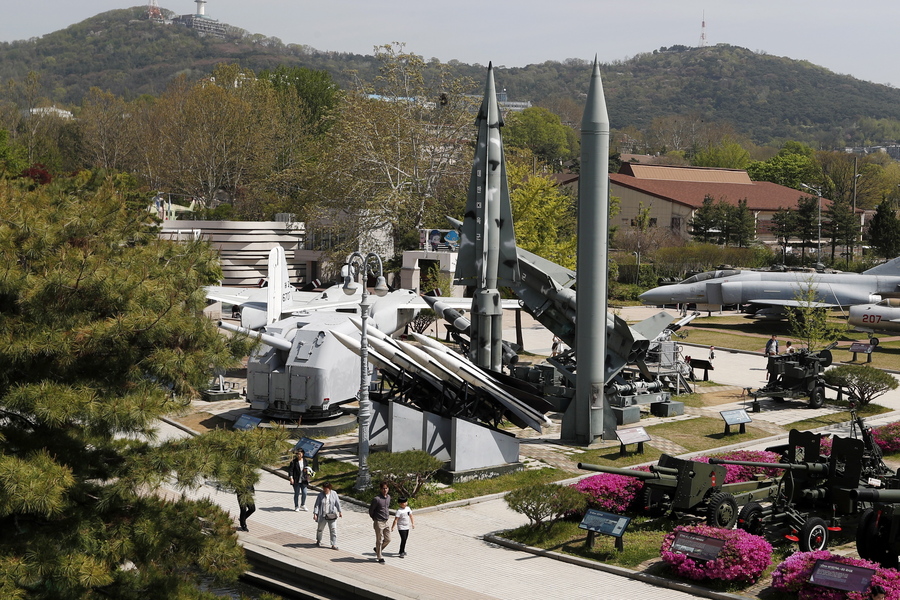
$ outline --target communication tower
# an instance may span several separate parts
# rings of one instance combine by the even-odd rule
[[[701,28],[701,33],[699,47],[706,47],[707,43],[705,27],[706,27],[705,20],[705,10],[703,13]]]
[[[158,21],[162,21],[164,20],[157,2],[157,0],[148,0],[147,15],[149,20]]]

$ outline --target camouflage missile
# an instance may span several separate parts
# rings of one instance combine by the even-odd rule
[[[502,142],[500,131],[503,121],[497,100],[492,65],[489,65],[483,100],[476,119],[478,131],[465,213],[460,235],[459,256],[456,273],[456,284],[476,287],[472,307],[471,339],[475,363],[483,367],[497,371],[501,369],[502,313],[498,285],[510,285],[520,278]]]

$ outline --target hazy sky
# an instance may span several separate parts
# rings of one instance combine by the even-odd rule
[[[900,86],[900,62],[897,49],[900,3],[895,0],[844,2],[833,0],[755,0],[751,1],[647,0],[629,2],[606,0],[490,0],[486,1],[372,0],[207,0],[205,15],[245,30],[324,50],[371,54],[374,46],[396,41],[406,43],[406,49],[424,57],[509,67],[569,58],[591,60],[596,53],[602,62],[620,60],[667,45],[699,46],[704,15],[707,45],[726,43],[777,56],[806,60],[838,73],[852,75],[863,80]],[[0,42],[39,37],[108,10],[146,4],[142,2],[105,0],[0,0]],[[189,0],[157,0],[160,7],[182,14],[196,13],[196,3]]]

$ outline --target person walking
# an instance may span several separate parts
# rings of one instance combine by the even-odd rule
[[[396,527],[399,533],[401,542],[398,556],[403,559],[406,555],[405,550],[410,528],[415,528],[412,512],[408,505],[408,499],[401,496],[398,500],[399,507],[395,513],[395,517],[391,526],[391,532]]]
[[[767,341],[765,349],[765,354],[768,356],[774,356],[778,354],[779,348],[779,344],[777,339],[777,335],[772,334],[771,338]]]
[[[369,511],[369,515],[372,520],[376,538],[375,548],[376,560],[380,563],[384,563],[383,552],[384,548],[388,546],[391,540],[390,535],[391,528],[387,525],[390,515],[389,508],[391,499],[389,493],[389,486],[386,481],[382,481],[379,486],[380,491],[379,495],[375,496],[370,504]]]
[[[294,511],[307,511],[306,504],[309,481],[310,469],[305,458],[305,453],[303,449],[298,449],[288,467],[288,471],[289,479],[294,491]]]
[[[245,532],[249,531],[247,527],[247,520],[256,510],[254,499],[255,487],[252,485],[236,489],[236,494],[238,499],[240,511],[239,516],[239,526],[240,530]]]
[[[324,528],[327,525],[329,529],[331,550],[338,550],[337,541],[336,524],[337,518],[342,518],[339,496],[334,491],[331,483],[325,482],[322,487],[322,491],[318,496],[314,505],[313,513],[313,519],[317,522],[316,543],[317,547],[321,546],[321,542]]]

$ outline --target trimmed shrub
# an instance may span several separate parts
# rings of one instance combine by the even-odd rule
[[[442,461],[421,450],[412,450],[397,453],[385,452],[372,453],[369,458],[369,465],[373,481],[386,480],[399,496],[405,496],[414,498],[422,486],[429,481],[443,465]]]
[[[817,560],[822,559],[839,563],[875,569],[876,573],[871,583],[883,587],[886,591],[887,600],[900,600],[900,573],[893,569],[885,569],[870,561],[833,554],[827,549],[813,552],[797,552],[778,565],[772,574],[772,587],[776,590],[798,594],[799,600],[865,600],[869,597],[866,592],[845,592],[810,584],[808,581]]]
[[[866,365],[848,365],[844,364],[835,367],[825,372],[823,376],[826,382],[831,385],[843,387],[847,389],[858,398],[860,405],[864,406],[888,391],[895,389],[900,385],[893,376],[879,369]]]
[[[506,494],[505,499],[507,504],[511,509],[528,517],[531,525],[535,527],[540,526],[546,521],[560,518],[571,513],[584,513],[587,506],[587,499],[585,495],[571,487],[554,484],[537,484],[515,489]]]
[[[772,546],[763,538],[739,529],[728,530],[702,525],[694,526],[678,526],[665,537],[661,549],[662,559],[669,564],[675,573],[683,577],[694,580],[715,580],[752,583],[771,565]],[[696,560],[685,555],[670,550],[676,534],[680,531],[694,533],[718,539],[725,540],[725,544],[716,559],[708,561]]]
[[[873,438],[884,454],[900,452],[900,422],[895,422],[873,429]]]

